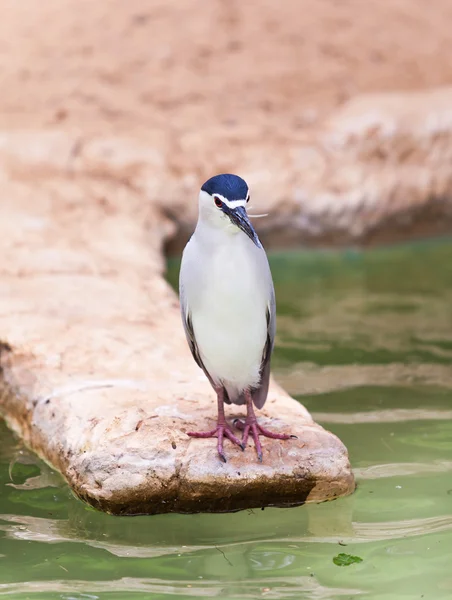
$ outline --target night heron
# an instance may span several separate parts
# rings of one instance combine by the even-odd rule
[[[253,438],[259,461],[263,460],[259,435],[282,440],[295,436],[268,431],[257,422],[253,407],[262,408],[267,398],[270,373],[270,361],[275,335],[275,298],[272,277],[265,251],[247,215],[246,208],[250,196],[247,184],[242,178],[231,174],[222,174],[213,177],[204,183],[199,193],[199,217],[195,231],[184,250],[180,274],[180,297],[182,318],[188,343],[195,361],[203,370],[217,395],[218,407],[217,427],[207,432],[189,432],[189,436],[203,438],[218,436],[217,448],[220,458],[226,463],[222,440],[225,436],[244,450],[250,433]],[[224,403],[247,404],[247,414],[244,422],[237,420],[233,424],[244,432],[239,440],[225,418]]]

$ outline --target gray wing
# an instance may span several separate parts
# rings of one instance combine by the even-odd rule
[[[185,297],[184,288],[181,282],[179,291],[180,299],[181,315],[187,341],[191,352],[194,359],[198,365],[203,371],[214,389],[216,388],[211,377],[203,364],[196,341],[196,339],[192,323],[191,315]]]
[[[270,369],[271,355],[273,348],[276,330],[276,305],[273,285],[271,282],[271,293],[269,303],[267,309],[267,336],[264,348],[260,370],[261,376],[259,387],[252,389],[251,393],[255,406],[259,409],[263,407],[266,401],[268,393],[270,374]]]

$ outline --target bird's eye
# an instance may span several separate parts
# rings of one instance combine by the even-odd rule
[[[223,203],[220,198],[216,197],[214,197],[214,202],[217,207],[220,208],[223,206]]]
[[[250,196],[248,196],[246,200],[247,204],[249,202],[250,198]]]

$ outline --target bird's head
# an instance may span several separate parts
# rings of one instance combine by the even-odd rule
[[[261,247],[260,241],[250,221],[246,211],[246,206],[249,201],[250,196],[247,183],[239,176],[231,174],[219,174],[206,181],[201,188],[199,196],[199,218],[204,222],[212,226],[235,233],[242,231],[251,239],[256,246]]]

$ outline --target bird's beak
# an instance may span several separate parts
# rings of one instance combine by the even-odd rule
[[[257,247],[261,247],[260,241],[250,221],[244,206],[240,206],[227,212],[232,222],[244,232],[253,242]]]

